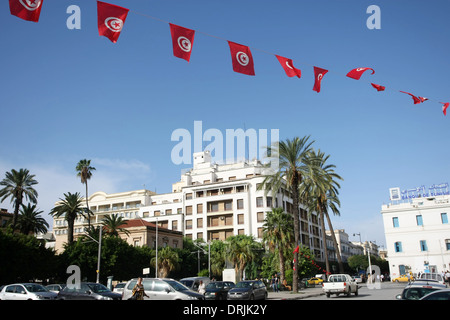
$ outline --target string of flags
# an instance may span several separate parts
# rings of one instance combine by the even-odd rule
[[[111,42],[116,43],[122,31],[127,17],[130,10],[123,7],[101,1],[97,1],[97,7],[98,29],[99,35],[108,38]],[[173,51],[173,55],[178,58],[183,59],[189,62],[194,43],[195,30],[169,23],[172,40]],[[254,62],[250,47],[227,40],[230,50],[233,71],[244,75],[255,76]],[[44,0],[9,0],[10,10],[11,14],[27,21],[38,22],[43,5]],[[294,67],[292,59],[269,53],[276,57],[288,77],[294,77],[301,78],[301,70]],[[321,90],[322,81],[325,75],[329,70],[314,66],[314,75],[315,79],[313,89],[318,94]],[[366,67],[351,69],[346,76],[359,81],[364,72],[371,70],[372,75],[376,72],[373,68]],[[403,91],[398,91],[411,96],[414,104],[419,104],[431,99],[415,95],[411,93]],[[371,86],[379,92],[385,91],[386,87],[379,84],[371,83]],[[445,116],[450,102],[437,102],[442,104],[442,111]],[[149,17],[161,21],[164,20]]]

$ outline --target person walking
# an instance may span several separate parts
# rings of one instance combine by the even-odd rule
[[[129,299],[134,300],[144,300],[144,296],[149,297],[145,292],[144,287],[142,283],[142,279],[143,278],[139,277],[135,286],[132,291],[132,297]]]
[[[205,294],[206,290],[206,284],[201,280],[200,279],[200,284],[198,290],[199,293],[203,295]]]

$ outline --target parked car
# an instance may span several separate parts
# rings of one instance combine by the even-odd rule
[[[421,273],[419,277],[420,280],[433,280],[437,281],[442,284],[445,284],[445,281],[441,274],[437,273]]]
[[[396,278],[392,279],[392,281],[397,283],[402,282],[409,282],[414,280],[414,277],[410,275],[402,275]]]
[[[350,275],[346,274],[336,274],[329,276],[328,281],[322,283],[323,290],[328,299],[332,293],[338,295],[342,293],[350,296],[353,292],[357,297],[358,293],[358,286],[356,282]]]
[[[211,280],[207,277],[187,277],[189,278],[184,278],[179,281],[181,283],[193,291],[198,292],[198,290],[201,280],[205,285],[206,287],[210,281]]]
[[[145,292],[149,297],[144,296],[144,300],[205,300],[204,295],[198,293],[191,290],[187,287],[181,283],[173,279],[163,278],[143,278],[142,283],[144,287]],[[129,280],[124,288],[122,295],[122,300],[126,300],[130,299],[132,295],[132,291],[137,282],[137,278]]]
[[[57,294],[50,291],[42,285],[34,283],[17,283],[15,284],[5,285],[2,289],[0,293],[0,300],[56,300]]]
[[[442,300],[446,301],[450,300],[450,289],[441,289],[443,290],[438,290],[428,294],[420,299],[421,300]]]
[[[227,298],[229,300],[248,300],[267,299],[268,293],[265,284],[260,280],[244,280],[246,281],[241,281],[236,284],[236,286],[228,291]]]
[[[401,294],[397,295],[395,299],[402,300],[418,300],[430,293],[446,288],[446,286],[441,284],[436,281],[432,280],[427,280],[423,281],[419,279],[418,281],[414,281],[408,284],[404,289]]]
[[[363,283],[363,279],[361,275],[362,274],[357,274],[352,277],[355,281],[357,283]]]
[[[76,288],[67,286],[62,290],[58,294],[57,299],[60,300],[121,300],[122,296],[121,294],[115,293],[113,292],[105,286],[99,283],[85,282],[81,282],[80,287]]]
[[[211,282],[206,286],[205,299],[208,300],[225,300],[227,299],[227,295],[229,290],[235,287],[234,283],[230,281],[213,281],[215,282]]]
[[[52,292],[57,293],[61,290],[67,285],[63,284],[51,284],[46,286],[47,289]]]
[[[308,280],[308,284],[311,285],[315,286],[316,285],[321,285],[323,281],[323,279],[321,278],[315,277],[313,277]]]
[[[126,284],[126,282],[120,282],[122,283],[117,283],[113,289],[113,293],[114,292],[121,294],[122,294],[123,291]]]

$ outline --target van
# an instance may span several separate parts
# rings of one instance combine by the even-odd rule
[[[445,284],[445,282],[441,274],[437,273],[422,273],[419,278],[421,280],[434,280],[441,284]]]
[[[206,286],[210,281],[211,280],[207,277],[187,277],[189,278],[184,278],[180,280],[181,283],[190,289],[196,292],[198,292],[198,290],[201,280],[205,285]]]
[[[185,286],[181,283],[173,279],[165,278],[143,278],[142,281],[144,288],[145,293],[148,297],[144,296],[144,300],[203,300],[206,298],[204,296],[198,293],[191,290]],[[123,290],[122,296],[122,300],[126,300],[130,299],[132,295],[132,291],[135,286],[137,282],[137,277],[128,281]]]

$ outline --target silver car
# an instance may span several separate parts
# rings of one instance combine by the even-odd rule
[[[0,300],[56,300],[57,294],[50,291],[42,285],[34,283],[17,283],[15,284],[5,285],[2,289],[0,293]]]
[[[145,293],[148,297],[144,296],[144,300],[203,300],[206,298],[204,296],[198,293],[191,290],[176,280],[164,278],[143,278],[142,283],[143,284]],[[124,288],[122,295],[122,300],[126,300],[130,299],[132,295],[132,291],[135,286],[137,282],[137,277],[127,282]]]

